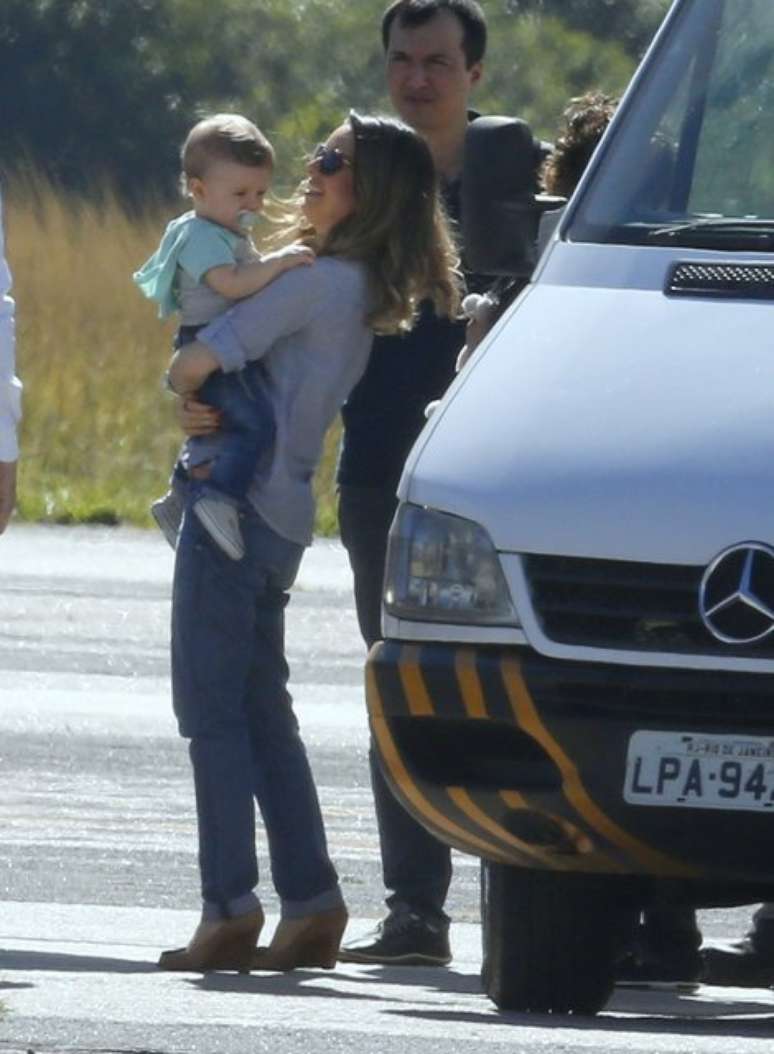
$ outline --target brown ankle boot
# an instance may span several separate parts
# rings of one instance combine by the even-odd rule
[[[257,948],[252,960],[252,970],[288,971],[300,967],[319,967],[330,970],[335,966],[338,949],[348,918],[347,909],[343,905],[334,909],[298,918],[280,920],[269,947]]]
[[[215,970],[249,972],[264,919],[260,906],[256,911],[235,918],[212,921],[201,921],[188,945],[184,948],[164,951],[159,958],[158,965],[163,970],[176,971],[205,972]]]

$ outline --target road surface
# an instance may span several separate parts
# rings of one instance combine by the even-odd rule
[[[0,1054],[79,1052],[246,1054],[258,1051],[456,1054],[477,1044],[492,1052],[734,1052],[769,1050],[774,1029],[774,991],[703,988],[691,993],[618,989],[604,1013],[592,1020],[499,1014],[479,991],[478,861],[457,855],[450,899],[454,961],[450,969],[347,967],[282,975],[165,975],[154,968],[160,949],[185,942],[196,923],[197,877],[192,795],[185,745],[177,738],[170,710],[167,662],[171,554],[156,534],[126,529],[13,526],[0,542],[0,998],[7,1009],[0,1021]],[[361,688],[363,654],[353,611],[346,558],[337,542],[318,542],[306,556],[288,612],[288,636],[293,692],[318,784],[331,845],[351,914],[351,934],[365,932],[382,913],[378,847],[367,777],[367,734]],[[749,909],[703,913],[702,924],[707,937],[733,937],[745,929]],[[273,926],[277,913],[263,854],[261,895]]]

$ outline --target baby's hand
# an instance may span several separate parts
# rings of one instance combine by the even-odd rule
[[[491,327],[495,308],[493,301],[487,295],[470,294],[463,299],[462,310],[468,319],[466,330],[466,343],[459,353],[456,364],[456,372],[459,372],[468,360],[470,356]]]
[[[314,251],[307,246],[300,243],[295,243],[275,253],[276,257],[280,260],[286,269],[314,263],[316,257]]]
[[[459,373],[462,369],[470,357],[474,349],[466,343],[461,349],[458,355],[455,366],[455,372]]]

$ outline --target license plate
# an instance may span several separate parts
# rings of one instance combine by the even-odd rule
[[[751,736],[715,735],[685,732],[642,731],[634,732],[629,741],[623,799],[629,804],[756,811],[774,810],[774,738]]]

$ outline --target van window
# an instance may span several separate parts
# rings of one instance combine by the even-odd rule
[[[605,147],[596,172],[573,214],[566,234],[571,240],[643,244],[678,244],[722,249],[769,250],[774,249],[774,0],[687,0],[636,84]]]

